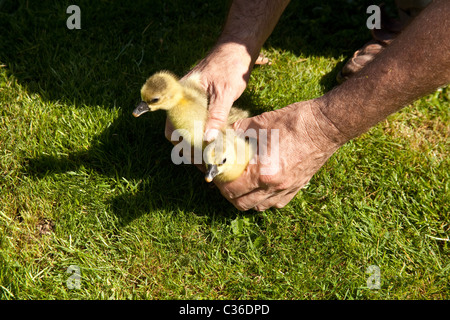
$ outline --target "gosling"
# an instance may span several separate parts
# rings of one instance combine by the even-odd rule
[[[179,130],[184,139],[188,140],[191,146],[204,150],[207,146],[203,139],[193,139],[199,133],[202,137],[208,114],[207,106],[208,101],[206,92],[200,84],[199,74],[195,73],[187,78],[179,80],[175,75],[167,71],[160,71],[148,78],[141,89],[141,101],[133,112],[133,116],[138,117],[149,111],[166,110],[168,117],[175,129]],[[254,153],[247,140],[239,136],[234,131],[224,129],[216,140],[210,143],[205,151],[205,162],[207,170],[205,180],[210,183],[214,178],[219,181],[232,181],[241,175]],[[228,120],[228,127],[237,120],[249,117],[248,112],[232,106]],[[195,132],[200,128],[202,132]]]

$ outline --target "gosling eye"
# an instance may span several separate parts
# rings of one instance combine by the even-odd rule
[[[154,98],[148,103],[152,104],[157,103],[159,100],[159,98]]]
[[[227,159],[225,157],[220,164],[219,162],[219,165],[221,165],[225,164]]]

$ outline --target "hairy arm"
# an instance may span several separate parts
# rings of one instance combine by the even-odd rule
[[[289,2],[288,0],[234,0],[231,5],[223,31],[218,41],[218,45],[225,43],[235,43],[245,47],[250,57],[255,61],[262,46],[272,32],[282,13],[285,9]]]
[[[271,163],[265,164],[259,162],[249,165],[243,175],[235,181],[217,185],[224,196],[240,210],[256,209],[263,210],[272,207],[282,207],[288,203],[341,145],[363,133],[383,119],[415,100],[450,82],[450,0],[434,0],[387,48],[362,70],[343,84],[317,99],[294,103],[286,107],[235,123],[235,128],[243,130],[251,129],[279,129],[279,154],[272,154],[270,143],[268,147]],[[274,166],[279,170],[273,175],[261,175],[264,166]],[[270,135],[267,140],[271,141]]]
[[[288,4],[289,0],[233,0],[223,30],[216,44],[206,57],[189,73],[200,72],[202,84],[209,94],[209,117],[205,129],[207,142],[213,140],[218,130],[225,126],[228,115],[232,105],[240,96],[246,88],[253,66],[258,56],[262,46],[272,32],[282,13]]]
[[[450,2],[445,0],[434,0],[398,37],[395,41],[382,52],[375,59],[352,78],[319,99],[323,102],[322,112],[344,136],[346,141],[356,137],[389,115],[417,99],[450,82]]]

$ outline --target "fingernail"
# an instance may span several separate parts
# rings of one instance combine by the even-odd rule
[[[204,136],[204,141],[210,142],[216,139],[219,133],[219,130],[215,129],[209,129],[205,131]]]

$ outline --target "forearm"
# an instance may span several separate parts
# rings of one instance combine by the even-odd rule
[[[289,2],[289,0],[234,0],[231,5],[223,31],[217,42],[217,46],[230,44],[242,47],[247,53],[253,62],[256,60],[262,46],[272,32],[279,19]]]
[[[343,143],[363,133],[380,121],[415,100],[450,82],[450,19],[450,2],[445,0],[435,0],[399,35],[397,39],[369,64],[352,78],[317,100],[321,106],[321,112],[341,133],[343,137]]]
[[[251,72],[262,46],[271,33],[285,8],[289,2],[288,0],[234,0],[231,5],[224,28],[216,44],[204,59],[203,59],[187,74],[200,73],[201,84],[209,94],[208,119],[205,125],[205,140],[210,141],[214,140],[220,130],[226,126],[230,109],[234,102],[238,99],[245,89],[249,80]]]

